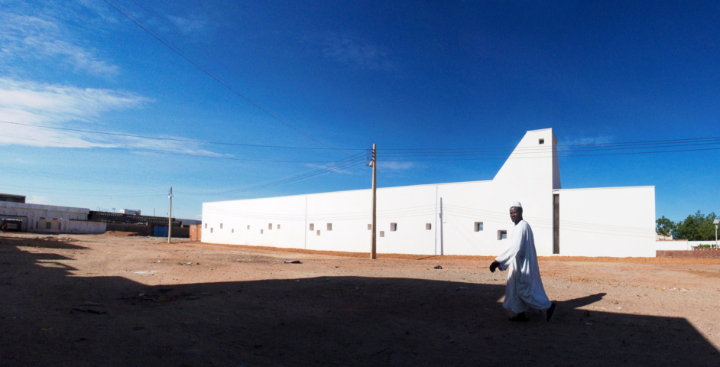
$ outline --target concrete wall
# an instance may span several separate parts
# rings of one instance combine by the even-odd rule
[[[84,221],[78,221],[72,220],[68,222],[67,233],[72,233],[95,234],[101,234],[106,232],[107,223],[102,222]]]
[[[68,220],[56,218],[36,218],[35,228],[31,231],[39,233],[64,233],[87,234],[101,234],[106,232],[106,223],[89,221]]]
[[[528,131],[493,180],[387,188],[377,189],[377,253],[392,253],[438,255],[497,255],[503,251],[507,240],[498,239],[498,231],[505,231],[509,237],[514,226],[509,217],[509,205],[513,200],[522,202],[526,220],[533,229],[538,256],[553,255],[553,194],[560,195],[561,255],[600,256],[655,256],[655,207],[653,187],[579,190],[561,190],[555,137],[551,129]],[[371,192],[363,190],[257,199],[203,203],[202,240],[207,243],[240,244],[319,250],[370,252]],[[482,222],[482,231],[476,231],[475,225]]]
[[[202,225],[200,224],[198,225],[190,225],[189,228],[189,235],[190,241],[202,241],[201,234],[202,233],[201,229]]]
[[[655,222],[655,196],[654,187],[627,187],[621,188],[558,190],[560,197],[560,253],[564,255],[577,256],[649,257],[655,256],[656,245]]]
[[[657,250],[657,257],[685,258],[720,258],[720,249],[697,249],[699,250],[683,251],[665,251]]]

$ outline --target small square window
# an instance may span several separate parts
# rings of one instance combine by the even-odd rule
[[[211,233],[213,233],[214,228],[211,227],[210,230]]]
[[[319,229],[316,231],[317,236],[318,235],[319,236],[321,232]]]
[[[46,229],[51,229],[51,224],[53,223],[49,222],[46,222]]]
[[[505,230],[498,230],[498,240],[503,240],[507,239],[507,231]]]
[[[209,228],[207,227],[208,225],[206,222],[205,225],[205,229]]]
[[[367,228],[368,230],[372,230],[372,224],[368,224]]]
[[[539,139],[539,144],[542,144],[540,145],[544,144],[544,139]]]
[[[309,226],[309,230],[312,231],[314,230],[314,223],[310,223]]]
[[[380,231],[379,234],[380,237],[384,237],[384,231]]]
[[[220,223],[220,229],[223,229],[223,223]]]
[[[279,224],[277,224],[276,228],[279,229],[281,228],[281,225]]]
[[[475,232],[479,232],[483,231],[483,222],[475,222],[474,225],[474,230]]]
[[[234,229],[231,229],[231,233],[234,233]]]
[[[263,228],[262,230],[261,228],[260,233],[263,234],[264,232]]]
[[[247,225],[247,230],[250,230],[250,225]]]
[[[332,223],[327,223],[327,229],[328,231],[332,231]]]
[[[432,228],[432,227],[431,223],[426,223],[426,230],[431,230]]]
[[[268,229],[271,230],[272,230],[272,223],[269,223],[268,225]]]
[[[397,231],[397,223],[391,223],[390,226],[390,231]]]

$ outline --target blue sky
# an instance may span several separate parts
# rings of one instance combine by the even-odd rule
[[[167,215],[167,188],[174,186],[173,216],[197,219],[201,202],[369,188],[371,172],[356,155],[377,143],[382,158],[383,149],[502,149],[493,159],[432,161],[419,157],[380,162],[379,187],[491,179],[527,130],[553,127],[560,143],[571,149],[627,142],[720,137],[720,42],[720,4],[714,2],[436,1],[212,1],[96,0],[29,2],[0,0],[0,191],[28,195],[28,202],[102,209],[140,209],[146,214]],[[678,220],[696,211],[720,213],[718,150],[559,158],[563,188],[656,185],[656,215]],[[276,186],[254,185],[331,167],[331,173]],[[687,144],[672,149],[720,148],[720,144]],[[307,148],[297,149],[204,143],[200,141]],[[130,17],[175,49],[177,53],[131,21]],[[327,163],[344,159],[351,164],[328,167]]]

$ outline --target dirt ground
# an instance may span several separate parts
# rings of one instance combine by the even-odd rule
[[[548,324],[540,313],[530,313],[529,323],[510,323],[502,307],[506,273],[489,273],[490,257],[379,255],[376,261],[365,255],[202,244],[184,241],[168,244],[157,238],[108,235],[72,235],[50,236],[0,233],[0,366],[499,366],[720,366],[720,259],[640,259],[540,258],[541,272],[548,296],[559,303],[555,316]],[[302,264],[285,264],[284,259],[300,260]]]

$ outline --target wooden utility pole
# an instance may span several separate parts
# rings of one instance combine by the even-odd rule
[[[171,186],[170,191],[168,196],[169,200],[169,215],[168,219],[169,223],[168,230],[168,243],[171,243],[172,234],[172,199],[173,195],[172,192],[172,188]]]
[[[372,164],[372,224],[371,255],[371,259],[376,259],[376,175],[377,161],[376,146],[377,145],[373,144],[371,166]]]

